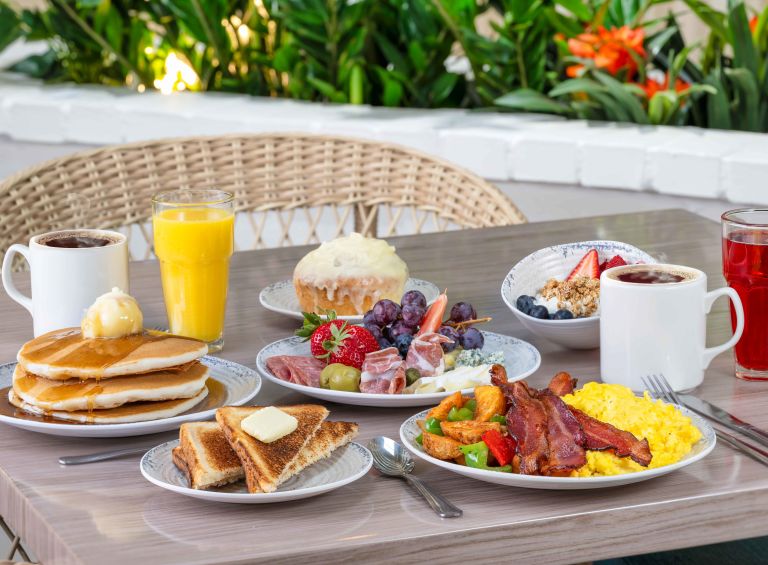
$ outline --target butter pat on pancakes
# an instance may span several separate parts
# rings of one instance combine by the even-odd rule
[[[143,329],[143,315],[137,301],[130,295],[115,287],[108,293],[99,296],[88,309],[81,323],[81,330],[84,338],[116,338],[141,333]]]
[[[383,240],[365,237],[357,233],[325,242],[302,258],[295,268],[293,282],[302,311],[319,313],[323,310],[334,309],[338,315],[349,315],[362,314],[371,308],[378,301],[386,298],[399,302],[409,275],[407,264],[395,253],[395,248]]]
[[[294,416],[290,415],[275,407],[269,406],[257,411],[249,416],[243,419],[240,425],[242,430],[249,435],[264,443],[271,443],[280,439],[295,431],[298,426],[298,421]]]

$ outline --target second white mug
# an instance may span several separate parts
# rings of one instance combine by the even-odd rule
[[[728,286],[707,293],[707,276],[702,270],[681,266],[664,264],[660,265],[629,265],[606,270],[600,277],[600,295],[601,377],[604,382],[622,384],[636,391],[644,390],[643,377],[654,374],[663,374],[675,391],[691,390],[702,383],[705,370],[715,356],[733,347],[741,337],[744,325],[743,307],[738,294]],[[716,299],[727,295],[733,303],[737,324],[734,334],[726,343],[716,347],[706,348],[706,317]]]
[[[128,249],[126,237],[119,232],[88,229],[75,229],[47,233],[32,237],[28,245],[14,244],[6,251],[2,267],[2,283],[11,298],[23,306],[32,314],[35,336],[67,327],[79,326],[85,311],[97,297],[116,287],[128,292],[129,281],[128,270]],[[15,253],[22,254],[30,265],[32,297],[25,296],[16,287],[12,278],[12,264]]]

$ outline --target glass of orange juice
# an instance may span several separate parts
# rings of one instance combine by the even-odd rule
[[[223,346],[223,331],[228,285],[229,261],[234,249],[234,221],[233,194],[220,190],[177,190],[156,195],[153,200],[154,251],[160,262],[163,292],[171,333],[208,342],[210,352],[220,351]]]

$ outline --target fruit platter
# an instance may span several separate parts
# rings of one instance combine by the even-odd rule
[[[389,407],[429,405],[457,391],[470,391],[476,386],[490,383],[490,369],[495,363],[504,366],[511,381],[519,380],[533,373],[540,365],[540,354],[531,344],[509,336],[481,330],[476,327],[491,319],[477,316],[475,308],[467,302],[459,302],[449,308],[445,291],[429,306],[421,291],[406,291],[399,303],[388,299],[380,300],[365,314],[361,326],[337,319],[332,310],[323,315],[306,313],[303,326],[296,331],[296,335],[270,344],[260,351],[257,357],[257,369],[265,378],[279,385],[313,397],[346,404]]]

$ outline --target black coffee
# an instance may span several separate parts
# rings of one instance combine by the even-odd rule
[[[622,273],[616,276],[617,279],[623,282],[645,284],[665,284],[682,282],[690,278],[681,274],[668,271],[648,269],[650,270],[634,270]]]
[[[116,242],[111,239],[103,237],[94,237],[82,235],[63,235],[58,237],[54,237],[48,240],[40,241],[41,245],[58,248],[90,248],[106,246]]]

